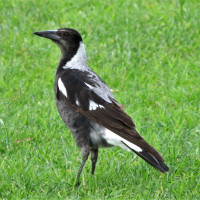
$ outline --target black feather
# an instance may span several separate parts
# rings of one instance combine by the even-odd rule
[[[142,158],[151,165],[155,168],[159,170],[163,173],[167,172],[168,170],[169,172],[169,169],[160,159],[156,158],[149,153],[145,151],[138,152],[129,147],[129,146],[122,141],[123,145],[124,144],[135,153]]]

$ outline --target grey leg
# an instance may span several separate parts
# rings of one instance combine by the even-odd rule
[[[79,186],[80,185],[79,180],[82,170],[88,158],[90,151],[89,147],[87,146],[85,146],[81,148],[82,154],[82,158],[83,158],[81,166],[78,172],[77,177],[76,186]]]
[[[93,175],[95,170],[96,163],[98,158],[98,149],[92,149],[90,150],[91,154],[91,158],[92,166],[91,174]]]

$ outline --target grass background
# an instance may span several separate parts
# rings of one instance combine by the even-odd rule
[[[199,107],[200,103],[200,36],[200,2],[196,0],[185,1],[167,0],[160,1],[140,0],[97,1],[89,0],[82,1],[74,0],[65,1],[61,0],[48,1],[30,0],[25,1],[15,0],[10,1],[2,0],[0,4],[0,48],[1,52],[0,61],[0,199],[200,199],[200,111]],[[91,177],[90,173],[91,163],[87,162],[81,177],[82,184],[78,189],[74,188],[76,174],[81,162],[81,156],[73,138],[59,116],[54,101],[53,85],[56,67],[60,56],[60,51],[51,41],[31,35],[36,31],[57,29],[63,27],[69,27],[77,29],[83,36],[87,52],[90,67],[100,75],[112,89],[119,89],[114,94],[117,100],[122,104],[133,119],[140,134],[162,154],[171,170],[168,174],[161,174],[136,156],[119,148],[107,149],[100,150],[95,176]]]

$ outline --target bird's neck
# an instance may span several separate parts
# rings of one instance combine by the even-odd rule
[[[77,50],[78,51],[71,50],[73,49],[66,51],[68,52],[63,53],[58,67],[57,72],[58,73],[66,69],[77,69],[83,71],[85,71],[89,69],[88,66],[86,53],[85,48],[83,42],[80,42],[79,47]]]

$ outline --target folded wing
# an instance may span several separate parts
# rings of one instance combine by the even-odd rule
[[[58,91],[65,97],[67,102],[71,105],[74,110],[81,113],[88,118],[93,121],[103,126],[122,138],[122,142],[128,147],[153,166],[163,172],[168,171],[168,167],[163,164],[164,160],[160,154],[139,135],[135,129],[135,126],[132,120],[123,110],[119,103],[115,99],[111,92],[105,83],[101,79],[98,75],[91,71],[85,71],[85,72],[73,69],[67,69],[58,80]],[[141,151],[135,151],[135,149],[131,148],[131,143],[143,150]]]

